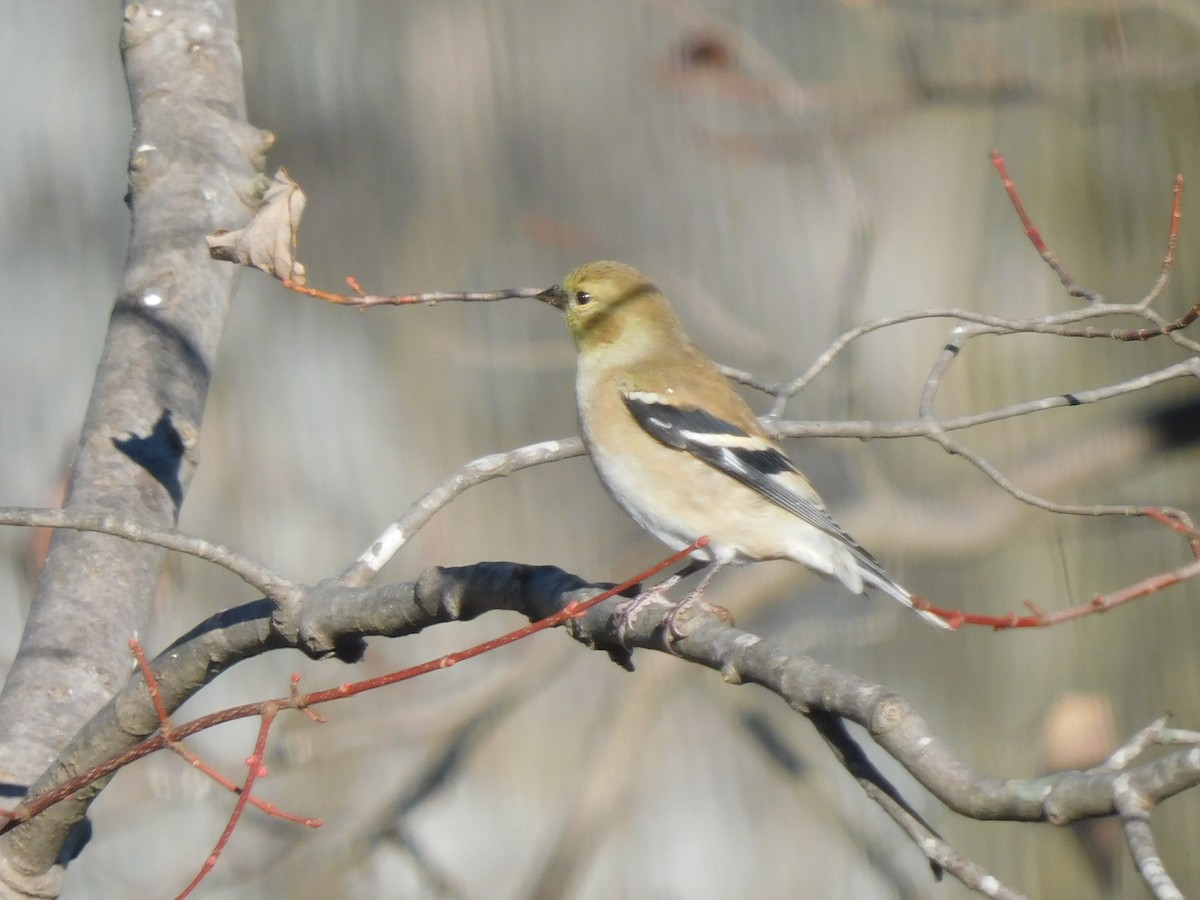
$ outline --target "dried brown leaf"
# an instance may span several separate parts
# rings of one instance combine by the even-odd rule
[[[289,280],[299,285],[305,284],[305,268],[295,257],[297,242],[297,231],[307,198],[298,184],[281,167],[272,180],[252,221],[244,228],[233,230],[221,230],[207,237],[210,254],[213,258],[237,263],[262,270],[280,280]]]

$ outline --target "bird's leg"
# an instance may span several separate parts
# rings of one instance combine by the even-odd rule
[[[677,604],[668,612],[664,619],[665,633],[668,645],[685,636],[689,633],[682,628],[690,610],[698,604],[730,622],[732,618],[727,610],[703,601],[703,593],[713,579],[728,563],[717,562],[704,576],[700,582]]]
[[[619,604],[612,615],[617,626],[618,636],[622,645],[627,645],[626,636],[634,617],[649,604],[657,600],[665,600],[666,593],[682,579],[706,567],[710,563],[693,559],[682,569],[656,585],[641,592],[634,597]],[[705,577],[704,584],[709,580]]]

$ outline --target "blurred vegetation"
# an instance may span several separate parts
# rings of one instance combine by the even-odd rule
[[[347,274],[377,293],[548,285],[588,258],[622,258],[654,276],[711,356],[772,379],[796,375],[845,327],[897,310],[948,305],[1007,315],[1039,315],[1075,304],[1029,245],[986,156],[999,147],[1043,236],[1076,279],[1115,301],[1145,294],[1162,265],[1174,174],[1200,182],[1200,13],[1191,3],[1120,0],[822,2],[646,0],[420,0],[330,5],[278,0],[241,8],[250,119],[278,136],[273,162],[285,165],[310,196],[300,251],[314,285],[336,289]],[[634,677],[552,634],[328,712],[332,723],[280,722],[265,794],[291,811],[326,819],[319,833],[248,816],[204,896],[686,896],[959,897],[962,887],[932,883],[922,857],[831,763],[805,722],[766,697],[642,653]],[[293,578],[318,579],[337,571],[429,486],[474,456],[574,432],[572,349],[554,313],[536,302],[350,311],[287,294],[267,278],[246,273],[230,321],[181,527],[233,545]],[[118,8],[105,4],[16,2],[1,11],[0,282],[6,310],[0,334],[0,496],[6,504],[53,505],[73,447],[123,258],[129,117],[117,52]],[[941,736],[983,771],[1023,776],[1051,763],[1041,735],[1067,695],[1088,696],[1104,727],[1079,726],[1076,742],[1097,753],[1169,709],[1182,727],[1200,726],[1194,584],[1048,632],[935,634],[889,602],[856,599],[783,563],[726,574],[713,590],[743,626],[883,682],[914,701]],[[841,520],[909,587],[946,605],[984,612],[1069,606],[1181,563],[1183,545],[1146,522],[1066,519],[1019,508],[968,466],[922,441],[807,441],[790,444]],[[556,564],[593,579],[620,579],[662,552],[605,497],[585,461],[575,460],[483,486],[446,509],[385,574],[408,579],[429,565],[500,559]],[[231,804],[175,759],[162,757],[122,774],[95,808],[96,838],[68,876],[69,897],[167,894],[201,864]],[[987,427],[968,440],[1010,473],[1063,460],[1055,500],[1197,506],[1196,453],[1120,452],[1104,442],[1191,385]],[[956,365],[938,410],[948,414],[1111,383],[1180,358],[1178,347],[1024,337],[973,343]],[[959,850],[1031,897],[1136,896],[1142,890],[1123,849],[1083,831],[961,821],[910,787],[910,796]],[[793,418],[909,418],[949,322],[890,329],[857,345],[791,404]],[[154,651],[209,612],[251,598],[237,579],[187,560],[171,564],[149,647]],[[282,657],[244,665],[191,703],[185,715],[282,692],[297,667],[310,688],[349,679],[349,671]],[[0,532],[0,666],[14,653],[35,566],[30,534]],[[459,648],[515,624],[498,616],[370,647],[363,677]],[[1186,894],[1200,892],[1196,798],[1187,794],[1154,815],[1163,858]],[[1200,296],[1200,201],[1185,194],[1178,263],[1158,309],[1173,318]],[[199,749],[235,772],[252,743],[252,725],[205,735]],[[447,776],[410,803],[415,781],[440,762]]]

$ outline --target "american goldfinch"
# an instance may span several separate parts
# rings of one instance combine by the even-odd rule
[[[675,313],[658,288],[630,265],[603,260],[582,266],[538,298],[566,312],[567,325],[578,349],[576,392],[582,437],[598,475],[610,494],[641,526],[676,551],[707,535],[710,543],[691,554],[698,564],[688,570],[716,564],[684,603],[690,603],[724,565],[789,558],[826,577],[835,578],[857,595],[871,584],[913,609],[913,596],[886,574],[880,564],[834,521],[813,487],[769,436],[752,411],[714,365],[686,336]],[[944,629],[952,627],[932,612],[915,609],[927,622]]]

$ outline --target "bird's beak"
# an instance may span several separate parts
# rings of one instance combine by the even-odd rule
[[[536,295],[536,298],[553,306],[561,310],[566,310],[568,303],[567,294],[563,288],[559,285],[555,285],[547,289]]]

